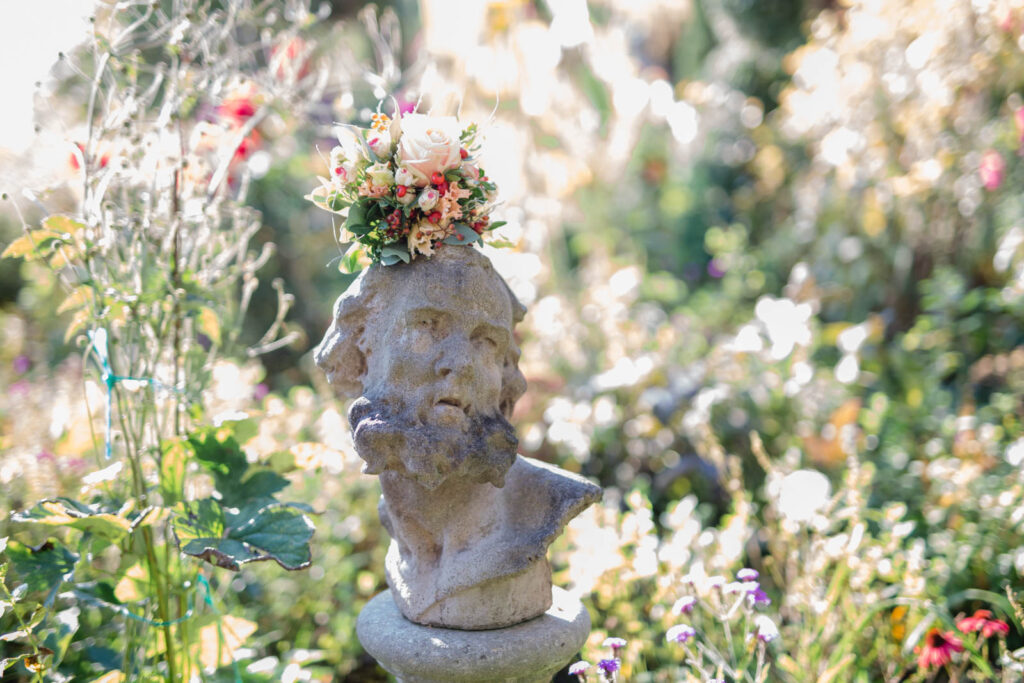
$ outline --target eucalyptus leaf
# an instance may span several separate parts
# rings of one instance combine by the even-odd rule
[[[383,263],[388,258],[391,262],[389,263],[385,262],[385,265],[392,265],[398,261],[395,260],[391,260],[392,257],[405,263],[409,263],[411,259],[411,256],[408,250],[404,245],[399,247],[392,245],[381,248],[381,259]]]
[[[443,240],[444,244],[455,245],[468,245],[480,240],[481,236],[466,224],[460,223],[456,223],[452,226],[456,229],[456,234],[448,237]]]

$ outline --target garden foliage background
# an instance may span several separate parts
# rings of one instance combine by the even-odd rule
[[[196,154],[229,150],[219,187],[194,196],[218,207],[219,230],[197,280],[114,284],[135,265],[127,251],[100,259],[110,271],[106,303],[86,307],[66,282],[73,266],[22,249],[0,263],[0,535],[25,544],[81,542],[81,530],[12,514],[61,495],[87,503],[131,499],[110,469],[135,442],[142,488],[164,476],[128,425],[106,425],[103,368],[87,350],[89,329],[110,328],[111,341],[170,354],[167,337],[118,338],[139,313],[130,295],[181,285],[175,356],[196,381],[182,397],[190,430],[230,423],[251,467],[287,478],[286,497],[305,505],[316,527],[308,569],[289,572],[272,563],[246,564],[235,573],[189,557],[161,566],[212,586],[195,600],[207,626],[192,633],[197,675],[210,680],[385,680],[354,638],[355,616],[382,584],[386,537],[376,518],[377,482],[362,474],[346,433],[344,409],[311,363],[311,350],[329,323],[332,301],[354,277],[338,270],[336,226],[303,197],[323,174],[335,122],[367,124],[379,101],[452,112],[482,125],[487,169],[505,201],[496,214],[515,247],[487,252],[530,312],[518,329],[529,390],[515,411],[522,453],[580,472],[605,486],[605,502],[575,520],[552,554],[557,578],[587,603],[596,628],[582,657],[596,661],[606,636],[625,637],[620,678],[683,681],[699,671],[741,681],[752,614],[729,609],[713,577],[757,568],[780,637],[764,646],[771,681],[920,680],[970,675],[979,680],[1018,680],[1024,671],[1020,619],[1011,601],[1024,590],[1024,345],[1024,163],[1024,3],[958,0],[886,2],[870,0],[421,0],[364,8],[358,3],[164,2],[153,5],[168,18],[125,31],[150,3],[99,3],[87,45],[62,55],[36,97],[39,133],[28,150],[4,162],[20,170],[0,206],[0,244],[7,246],[54,214],[84,220],[91,185],[108,165],[159,175],[161,150],[123,121],[153,122],[160,108],[87,125],[97,56],[128,34],[140,74],[182,57],[192,32],[223,30],[221,71],[199,64],[173,119]],[[15,560],[0,620],[5,658],[51,650],[34,674],[19,660],[6,677],[89,680],[105,675],[167,676],[159,638],[120,633],[130,610],[151,615],[133,628],[156,631],[156,594],[130,589],[132,567],[112,543],[46,584],[22,590]],[[952,635],[957,617],[983,608],[1012,625],[1004,638],[965,635],[950,664],[932,665],[918,657],[932,628]],[[122,240],[134,230],[159,231],[192,209],[134,200],[111,194]],[[112,409],[160,412],[168,396],[136,386]],[[664,635],[679,621],[692,622],[707,648],[687,650]],[[101,583],[104,566],[110,591],[86,601],[75,581]],[[692,592],[708,609],[688,617],[672,606]],[[182,500],[204,495],[199,445],[195,477]],[[244,295],[249,316],[208,303]],[[121,651],[131,642],[151,643],[133,658]]]

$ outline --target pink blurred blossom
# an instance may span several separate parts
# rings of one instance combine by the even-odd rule
[[[999,188],[1004,180],[1006,167],[1002,157],[996,150],[988,150],[983,155],[979,167],[979,174],[983,184],[986,189],[991,191]]]

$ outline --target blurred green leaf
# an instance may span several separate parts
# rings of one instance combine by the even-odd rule
[[[12,515],[12,520],[18,522],[32,522],[52,526],[64,526],[95,534],[114,542],[119,541],[133,529],[132,521],[121,515],[101,511],[93,507],[68,498],[55,498],[39,502],[29,510]]]
[[[36,547],[30,547],[16,541],[10,540],[6,552],[19,579],[25,583],[30,591],[50,592],[46,602],[51,602],[61,584],[71,580],[79,556],[51,540]]]

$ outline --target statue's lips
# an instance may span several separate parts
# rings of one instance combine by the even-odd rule
[[[433,407],[433,417],[443,424],[458,425],[463,425],[469,416],[470,408],[469,404],[455,397],[442,397],[436,401]]]

